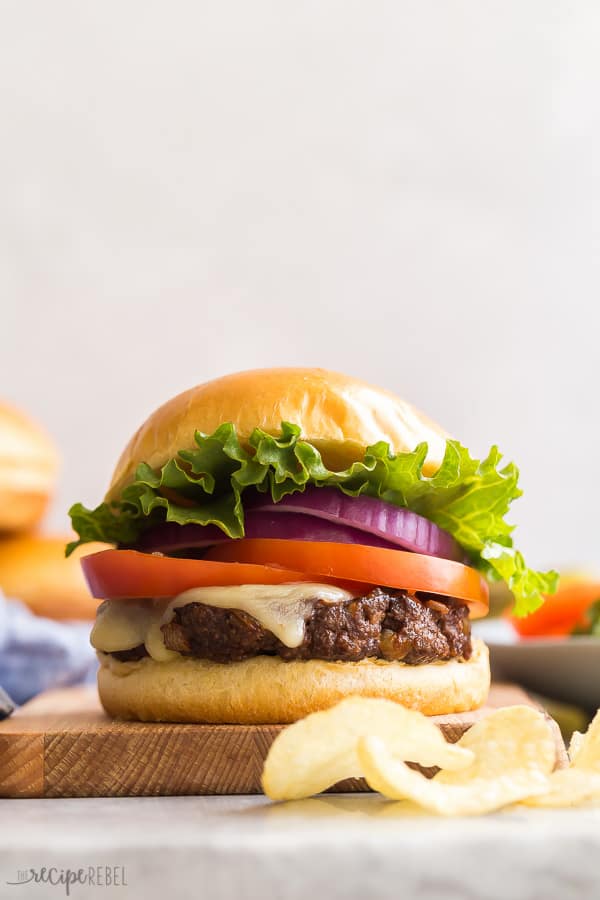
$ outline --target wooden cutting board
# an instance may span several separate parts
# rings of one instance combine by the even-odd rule
[[[33,798],[237,794],[259,793],[262,766],[271,743],[284,726],[196,725],[123,722],[109,719],[101,709],[95,688],[78,687],[44,693],[24,706],[0,725],[0,798]],[[536,705],[520,688],[509,685],[493,685],[487,706],[475,712],[433,717],[448,740],[455,741],[476,721],[495,708],[516,704]],[[558,767],[566,765],[566,753],[558,727],[550,720],[555,731]],[[335,790],[358,791],[368,789],[362,780],[350,780],[337,785]]]

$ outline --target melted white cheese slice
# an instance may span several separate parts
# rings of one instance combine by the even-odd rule
[[[165,646],[161,627],[172,619],[176,608],[193,602],[221,608],[240,610],[252,616],[267,630],[273,633],[282,643],[291,648],[299,646],[304,639],[305,625],[316,600],[332,603],[341,603],[352,599],[352,594],[338,587],[314,583],[290,583],[278,585],[249,585],[195,588],[182,593],[172,599],[104,601],[98,609],[96,621],[91,634],[91,643],[98,650],[109,653],[131,649],[144,643],[149,656],[158,661],[166,661],[179,655]]]

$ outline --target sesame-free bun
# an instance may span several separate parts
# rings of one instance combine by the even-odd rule
[[[94,620],[99,601],[91,597],[81,568],[80,560],[82,556],[108,548],[107,544],[89,543],[78,549],[69,557],[65,559],[65,545],[73,537],[68,535],[50,536],[33,535],[8,538],[0,541],[0,591],[8,598],[22,601],[37,615],[60,620]]]
[[[118,461],[106,500],[116,499],[131,480],[138,464],[144,462],[157,469],[181,450],[193,448],[195,430],[211,434],[221,423],[235,423],[239,439],[245,446],[255,426],[273,434],[279,433],[282,420],[300,426],[303,438],[317,447],[330,468],[342,468],[361,458],[366,447],[379,441],[387,441],[394,452],[412,451],[419,442],[426,441],[430,448],[423,472],[430,474],[439,467],[445,450],[446,432],[407,402],[387,391],[342,374],[316,368],[273,368],[246,371],[225,376],[197,386],[173,398],[154,412],[134,435]]]
[[[312,712],[330,707],[345,697],[356,695],[390,699],[429,715],[468,711],[483,705],[488,695],[490,680],[488,649],[482,641],[474,640],[472,658],[467,663],[458,660],[411,666],[398,662],[370,659],[354,662],[333,662],[317,660],[285,661],[277,657],[257,656],[241,662],[219,663],[182,656],[170,662],[160,662],[147,657],[135,662],[120,662],[108,654],[98,653],[101,664],[98,677],[100,699],[106,711],[117,718],[147,721],[256,724],[291,723]]]
[[[54,489],[58,467],[58,456],[56,448],[49,437],[39,426],[20,411],[0,401],[0,532],[18,532],[30,530],[41,520]]]

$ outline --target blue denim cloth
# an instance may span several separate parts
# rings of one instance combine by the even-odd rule
[[[0,685],[16,703],[22,703],[44,690],[93,680],[97,669],[96,654],[89,642],[90,623],[76,622],[58,622],[35,616],[21,602],[5,599],[0,592]]]

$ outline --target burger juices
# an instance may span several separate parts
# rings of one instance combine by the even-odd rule
[[[387,392],[343,375],[316,369],[266,369],[234,374],[193,388],[159,408],[135,434],[119,460],[106,499],[93,511],[76,504],[70,514],[79,539],[68,550],[93,539],[113,543],[118,548],[91,555],[81,561],[93,595],[103,599],[91,637],[100,659],[99,692],[107,712],[120,717],[149,720],[260,723],[292,721],[352,694],[391,698],[428,714],[468,710],[483,704],[490,683],[486,646],[471,639],[470,619],[488,611],[487,578],[503,578],[515,595],[515,613],[522,615],[534,610],[554,587],[556,574],[531,571],[512,544],[511,527],[503,520],[512,500],[520,495],[515,466],[502,466],[496,447],[481,462],[410,405]]]

